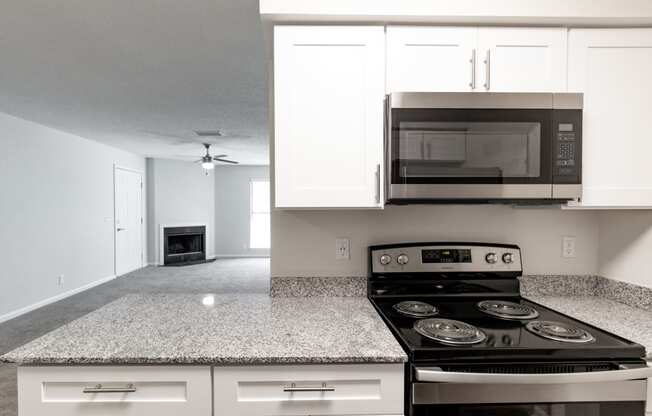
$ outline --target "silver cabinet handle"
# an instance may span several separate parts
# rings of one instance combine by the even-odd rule
[[[381,190],[381,173],[380,169],[381,165],[377,163],[376,167],[375,176],[375,198],[376,204],[380,204]]]
[[[127,229],[125,228],[117,228],[118,233],[119,231],[123,231]]]
[[[284,392],[331,392],[335,391],[335,387],[327,386],[326,382],[321,384],[323,385],[316,387],[303,387],[297,386],[293,383],[289,386],[285,386],[283,389]]]
[[[648,367],[607,371],[602,371],[579,373],[537,374],[510,374],[447,372],[438,367],[430,368],[416,368],[416,380],[424,382],[436,382],[470,384],[558,384],[579,383],[600,382],[623,381],[641,379],[652,377],[652,368]]]
[[[487,91],[489,91],[491,87],[491,51],[489,48],[486,53],[486,56],[484,61],[485,65],[486,74],[485,75],[485,81],[484,86]]]
[[[472,51],[470,62],[471,64],[471,81],[469,84],[470,88],[474,90],[476,87],[476,75],[475,71],[476,63],[476,50],[475,47]]]
[[[85,387],[82,392],[87,394],[94,393],[131,393],[136,392],[136,388],[132,382],[123,387],[117,386],[103,386],[102,384],[98,384],[92,387]]]

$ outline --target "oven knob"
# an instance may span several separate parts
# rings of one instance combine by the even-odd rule
[[[497,262],[498,258],[496,254],[496,253],[491,252],[493,253],[490,253],[486,254],[485,259],[487,263],[493,264]]]
[[[409,261],[409,257],[405,254],[400,254],[397,258],[397,263],[401,265],[404,265],[408,263]]]
[[[380,256],[379,261],[381,265],[386,265],[390,263],[392,259],[392,257],[391,256],[387,254],[384,254]]]
[[[514,257],[512,253],[504,253],[502,256],[502,261],[507,264],[513,263],[514,259]]]

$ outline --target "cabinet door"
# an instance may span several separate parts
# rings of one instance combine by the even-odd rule
[[[236,366],[214,367],[213,379],[215,416],[283,416],[328,415],[338,416],[349,415],[403,415],[404,405],[404,364],[325,364],[319,365]]]
[[[478,81],[482,90],[494,92],[566,92],[567,58],[567,29],[563,28],[480,28],[478,32],[478,73]]]
[[[649,156],[652,152],[652,141],[649,136],[652,117],[652,29],[579,29],[570,31],[569,46],[569,90],[584,93],[583,130],[583,195],[581,205],[589,206],[637,207],[652,206],[652,166]]]
[[[387,92],[464,92],[473,91],[475,76],[474,69],[477,35],[477,28],[465,27],[387,27]]]
[[[380,27],[336,27],[276,26],[275,31],[274,67],[275,123],[274,151],[275,187],[275,206],[282,208],[334,208],[382,207],[382,190],[384,69],[384,29]]]
[[[208,416],[212,415],[211,367],[189,366],[59,366],[38,367],[21,366],[18,369],[18,405],[20,416],[98,416],[102,415],[123,416],[139,416],[143,415],[174,416],[181,415]]]

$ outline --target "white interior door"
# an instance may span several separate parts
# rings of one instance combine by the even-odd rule
[[[122,275],[142,267],[143,256],[142,243],[142,173],[123,169],[115,167],[115,238],[116,250],[115,263],[116,275]]]

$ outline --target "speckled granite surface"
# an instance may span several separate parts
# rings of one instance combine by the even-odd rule
[[[404,362],[408,357],[365,297],[271,298],[266,295],[214,295],[214,305],[206,305],[205,295],[167,294],[148,294],[144,295],[128,295],[47,334],[1,357],[0,360],[25,364],[228,364]]]
[[[350,297],[366,297],[367,293],[367,277],[271,277],[270,293],[272,297],[308,297],[327,296]]]
[[[527,275],[520,278],[521,286],[521,293],[525,296],[533,295],[570,296],[596,296],[616,301],[637,308],[652,311],[652,289],[599,276],[585,275]]]
[[[652,359],[652,312],[630,306],[610,299],[606,299],[598,296],[560,296],[538,295],[526,295],[527,298],[568,315],[638,343],[646,347],[648,359]]]

